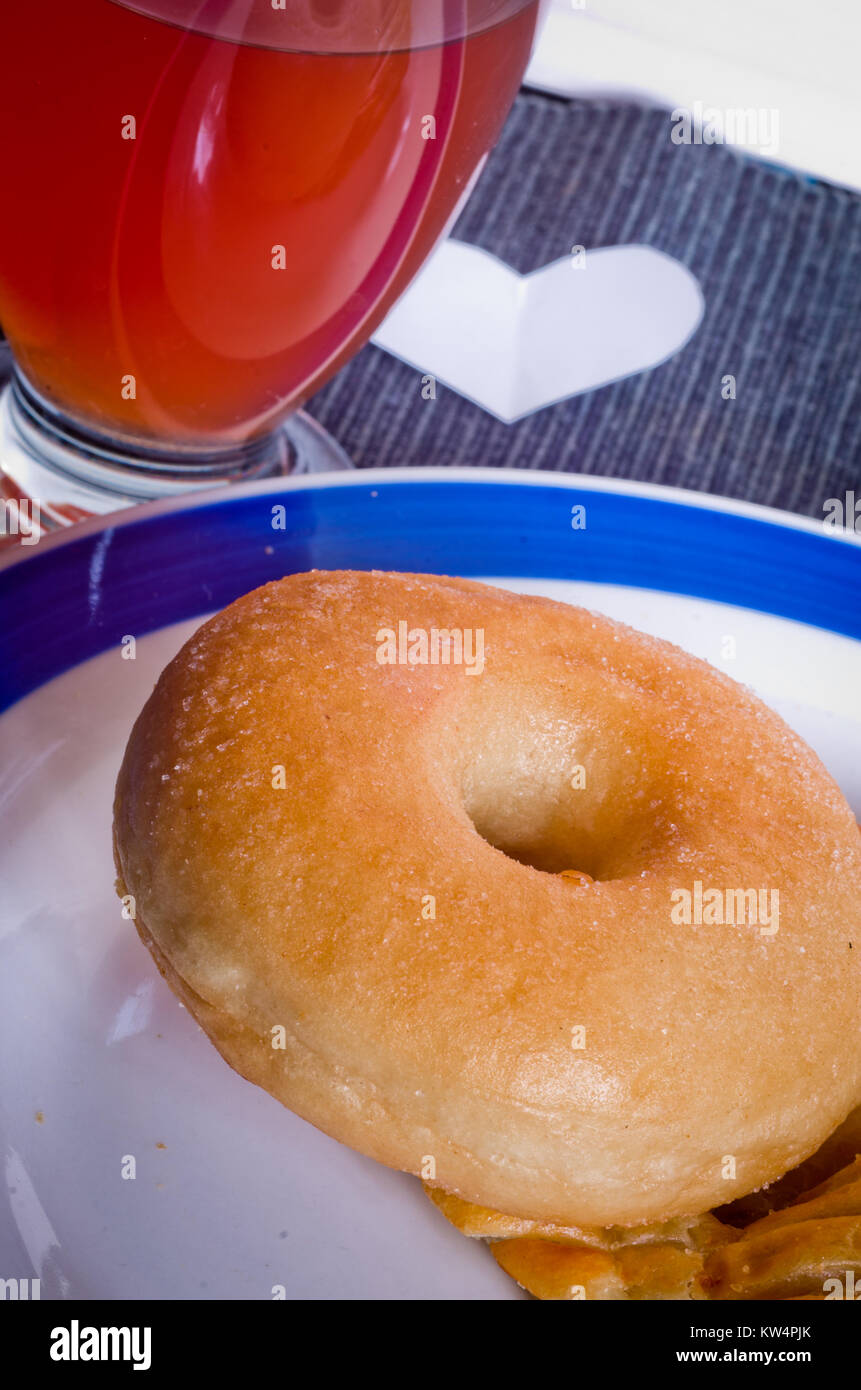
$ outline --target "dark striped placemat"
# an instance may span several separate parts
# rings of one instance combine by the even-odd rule
[[[824,500],[861,487],[861,197],[757,161],[723,145],[674,145],[668,113],[624,104],[573,102],[523,93],[453,234],[485,248],[524,274],[569,253],[572,245],[648,244],[682,261],[698,277],[706,302],[704,321],[686,348],[660,367],[557,404],[509,426],[439,383],[435,401],[423,400],[419,373],[373,346],[368,346],[310,402],[310,410],[343,443],[358,467],[430,464],[493,465],[571,471],[677,485],[822,516]],[[729,373],[736,378],[736,399],[723,400],[720,381]]]

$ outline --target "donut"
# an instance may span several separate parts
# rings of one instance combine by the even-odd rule
[[[166,668],[132,730],[116,786],[113,830],[118,889],[163,975],[231,1066],[331,1137],[460,1199],[515,1218],[577,1228],[625,1227],[695,1216],[763,1187],[809,1157],[861,1100],[861,859],[856,823],[838,787],[806,744],[753,694],[700,659],[593,612],[452,577],[347,571],[294,574],[248,594],[205,623]]]

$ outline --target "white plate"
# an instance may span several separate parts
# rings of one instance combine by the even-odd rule
[[[747,552],[733,537],[749,523],[837,558],[858,579],[859,547],[827,539],[810,524],[670,493],[587,480],[483,475],[466,469],[463,475],[386,475],[234,491],[225,500],[160,504],[126,514],[110,529],[98,523],[35,552],[0,578],[16,577],[20,623],[43,581],[56,587],[64,570],[67,598],[83,574],[87,597],[77,616],[65,612],[59,663],[107,646],[13,704],[0,719],[0,865],[4,882],[0,952],[0,1109],[6,1184],[0,1195],[0,1278],[40,1277],[42,1298],[271,1299],[282,1286],[287,1298],[489,1299],[521,1297],[482,1244],[458,1235],[427,1202],[416,1179],[389,1171],[321,1134],[231,1071],[163,982],[114,895],[110,837],[112,788],[130,726],[164,665],[201,621],[200,614],[138,637],[135,661],[123,660],[117,641],[128,618],[129,584],[157,611],[174,590],[158,577],[179,554],[187,570],[188,604],[199,570],[212,594],[232,568],[208,541],[243,507],[245,518],[234,533],[240,588],[246,551],[270,566],[248,520],[248,507],[287,504],[293,541],[313,563],[355,562],[354,536],[322,515],[342,505],[383,564],[391,546],[414,546],[418,567],[426,567],[435,528],[442,551],[494,526],[501,578],[490,581],[587,605],[675,641],[755,687],[815,748],[861,812],[861,644],[848,635],[712,599],[577,578],[529,577],[530,562],[546,570],[548,512],[561,500],[560,528],[574,498],[594,508],[599,542],[602,509],[679,506],[674,535],[701,524],[728,537],[721,563],[728,584]],[[12,662],[12,678],[28,684],[27,661],[47,662],[44,651]],[[446,540],[440,520],[446,495],[460,502]],[[391,497],[393,510],[374,528],[367,517]],[[275,550],[276,573],[291,568],[288,553]],[[106,613],[119,625],[92,638]],[[129,1155],[137,1161],[134,1181],[121,1176]],[[139,556],[149,553],[151,572],[143,574]],[[510,572],[519,555],[526,574]]]

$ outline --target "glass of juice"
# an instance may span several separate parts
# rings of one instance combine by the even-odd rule
[[[11,346],[15,370],[4,400],[5,421],[34,461],[87,485],[133,499],[223,480],[336,464],[341,453],[309,424],[297,431],[296,410],[368,339],[447,228],[484,157],[496,139],[528,62],[540,0],[66,0],[10,1],[0,19],[0,121],[6,213],[0,221],[0,322]]]

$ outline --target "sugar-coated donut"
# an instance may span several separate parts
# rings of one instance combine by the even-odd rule
[[[373,572],[307,572],[262,587],[204,624],[165,670],[130,736],[115,795],[115,851],[121,894],[134,896],[137,927],[169,982],[231,1065],[325,1132],[375,1158],[494,1211],[567,1225],[632,1225],[702,1212],[771,1182],[812,1153],[861,1099],[861,845],[851,810],[813,752],[760,700],[701,660],[591,612],[458,579]]]

